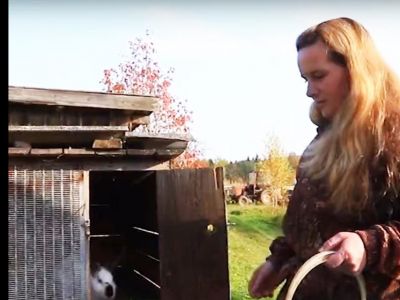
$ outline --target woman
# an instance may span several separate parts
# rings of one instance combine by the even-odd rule
[[[271,296],[275,288],[286,279],[285,283],[277,299],[283,299],[293,276],[299,267],[310,257],[322,250],[332,250],[336,251],[325,264],[313,269],[301,282],[294,296],[296,300],[332,299],[349,300],[359,299],[359,291],[356,280],[351,275],[362,273],[366,281],[368,300],[391,300],[400,299],[400,84],[398,79],[381,58],[365,28],[350,18],[338,18],[323,22],[305,31],[297,38],[298,64],[301,75],[308,83],[307,95],[314,100],[310,113],[311,120],[318,126],[316,137],[303,153],[297,172],[297,182],[283,222],[284,236],[273,241],[270,247],[271,254],[262,265],[255,270],[249,284],[249,294],[255,298]]]

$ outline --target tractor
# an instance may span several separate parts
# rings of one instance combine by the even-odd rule
[[[287,200],[290,196],[292,189],[293,188],[289,187],[286,192],[289,197],[285,197],[285,193],[282,192],[280,188],[274,188],[266,184],[258,183],[258,172],[250,172],[248,178],[247,184],[243,184],[229,185],[225,187],[225,198],[228,203],[236,203],[240,205],[256,204],[260,202],[266,205],[270,205],[275,206],[280,205],[284,205]]]
[[[239,205],[254,204],[260,201],[265,204],[270,204],[269,196],[265,185],[259,184],[257,181],[257,172],[250,172],[249,175],[247,184],[242,185],[238,184],[233,185],[229,185],[225,187],[225,198],[228,203],[238,203]]]

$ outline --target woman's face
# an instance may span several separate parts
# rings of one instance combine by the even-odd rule
[[[324,43],[319,41],[312,45],[305,47],[298,51],[298,64],[301,75],[308,83],[306,95],[314,100],[317,107],[325,119],[331,120],[338,111],[345,98],[346,98],[349,92],[349,79],[348,72],[346,68],[333,62],[328,59],[328,49]]]

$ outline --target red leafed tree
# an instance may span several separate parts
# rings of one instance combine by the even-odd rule
[[[182,101],[178,101],[170,92],[170,88],[174,69],[170,68],[167,72],[163,72],[155,59],[155,50],[154,45],[147,32],[145,39],[137,38],[133,41],[129,41],[130,57],[127,61],[119,64],[117,68],[112,68],[104,70],[104,76],[100,83],[104,84],[106,92],[147,95],[158,97],[161,101],[160,108],[153,113],[150,117],[150,123],[147,125],[142,125],[135,129],[135,131],[157,134],[167,133],[181,134],[190,137],[190,127],[192,112],[187,110],[186,106]],[[200,160],[201,152],[196,141],[190,139],[187,149],[179,156],[171,161],[171,168],[196,168],[205,167],[204,163]]]

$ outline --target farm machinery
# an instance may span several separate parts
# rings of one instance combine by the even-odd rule
[[[261,202],[265,204],[270,204],[270,200],[269,197],[268,192],[265,185],[259,184],[257,181],[257,173],[252,171],[249,175],[247,184],[239,184],[227,185],[225,188],[225,198],[228,203],[236,203],[240,205],[252,204],[256,204],[257,202]]]
[[[262,203],[266,205],[270,205],[275,206],[285,204],[284,202],[288,201],[292,192],[292,188],[288,188],[284,193],[281,189],[274,188],[270,185],[259,183],[257,179],[258,175],[256,171],[249,173],[248,182],[245,184],[234,184],[225,186],[225,198],[227,203],[235,203],[240,205],[244,205]]]

